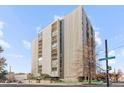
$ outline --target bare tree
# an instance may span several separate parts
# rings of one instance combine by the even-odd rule
[[[119,81],[119,77],[120,79],[122,75],[123,74],[121,70],[122,69],[118,69],[117,76],[117,82]]]
[[[97,74],[93,72],[96,72],[96,64],[95,59],[96,61],[95,57],[96,58],[95,50],[95,46],[91,44],[91,40],[90,42],[89,40],[87,44],[84,44],[83,48],[79,48],[77,51],[75,57],[76,55],[76,60],[74,61],[76,61],[74,65],[75,65],[74,68],[75,66],[75,71],[77,71],[76,75],[75,73],[75,78],[77,76],[81,77],[81,75],[83,79],[87,80],[88,79],[90,85],[92,78],[95,78],[95,74]]]

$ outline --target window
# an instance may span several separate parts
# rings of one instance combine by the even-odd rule
[[[93,35],[93,28],[91,26],[91,35]]]
[[[86,33],[87,43],[89,43],[89,32],[87,31]]]
[[[55,60],[57,60],[57,56],[52,56],[52,61]]]
[[[57,71],[57,67],[52,67],[52,71]]]
[[[39,65],[38,68],[38,73],[41,73],[42,71],[42,65]]]
[[[87,34],[86,32],[87,35],[88,40],[89,38],[89,32],[87,30]]]
[[[53,36],[52,39],[52,41],[57,41],[57,36]]]

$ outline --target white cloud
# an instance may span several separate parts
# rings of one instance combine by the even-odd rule
[[[2,21],[0,21],[0,29],[3,29],[5,25],[6,24]]]
[[[9,43],[2,39],[0,39],[0,46],[2,46],[4,48],[10,48],[10,44]]]
[[[95,41],[98,47],[99,46],[103,43],[102,42],[101,39],[99,35],[99,32],[97,30],[95,33]]]
[[[2,31],[4,28],[5,23],[2,21],[0,21],[0,47],[1,45],[4,49],[9,48],[10,48],[10,44],[6,41],[3,39],[4,35],[3,31]]]
[[[1,29],[0,32],[0,38],[3,38],[3,34],[4,35]]]
[[[94,27],[94,29],[95,31],[99,31],[101,29],[98,27]]]
[[[118,56],[123,56],[124,58],[124,49],[121,49],[119,53],[118,52]]]
[[[24,47],[29,50],[30,48],[31,50],[31,43],[30,42],[26,40],[22,40]]]
[[[18,54],[6,54],[7,56],[15,58],[23,58],[25,56]]]
[[[62,16],[54,15],[54,20],[60,19],[60,20],[64,18]]]
[[[100,27],[93,25],[93,29],[98,32],[101,30]]]
[[[121,52],[122,56],[124,56],[124,49],[122,49]]]
[[[115,56],[115,52],[116,51],[112,50],[107,54],[110,56]]]
[[[108,54],[109,57],[117,55],[116,54],[114,50],[113,50],[111,50]],[[114,59],[110,59],[112,60],[109,60],[108,64],[111,65],[116,63],[116,60]]]

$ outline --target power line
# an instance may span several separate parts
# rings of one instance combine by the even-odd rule
[[[110,50],[114,50],[124,47],[124,45],[122,45],[120,46],[112,49]]]
[[[113,50],[116,50],[124,47],[124,45],[120,45],[120,46],[110,49],[109,52]],[[101,50],[102,53],[105,52],[105,50]],[[100,54],[101,54],[101,53],[97,53]]]
[[[103,71],[106,71],[104,69],[97,65],[96,66]]]

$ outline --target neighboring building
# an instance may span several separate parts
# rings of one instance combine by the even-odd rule
[[[7,80],[10,82],[14,82],[15,80],[14,72],[9,72],[6,76]]]
[[[9,82],[14,82],[15,80],[14,72],[11,71],[11,66],[10,66],[8,74],[7,73],[6,77]]]
[[[27,78],[27,74],[25,73],[15,73],[11,71],[11,67],[10,66],[10,70],[6,76],[8,82],[17,82],[18,81],[25,82]]]
[[[18,81],[25,82],[27,78],[27,74],[25,73],[18,73],[14,74],[15,79]]]
[[[122,75],[119,79],[120,82],[124,82],[124,75]]]
[[[96,73],[95,53],[95,47],[94,32],[92,27],[81,5],[80,7],[79,7],[69,14],[62,19],[59,19],[55,20],[45,28],[41,30],[41,31],[38,35],[38,43],[36,43],[36,37],[34,41],[33,39],[32,48],[32,72],[33,74],[40,73],[45,74],[49,74],[51,77],[56,78],[64,79],[66,81],[77,81],[79,77],[80,78],[87,78],[89,75],[89,70],[91,73],[91,75],[93,79]]]
[[[32,74],[35,76],[37,76],[38,72],[38,38],[36,37],[32,42]]]

